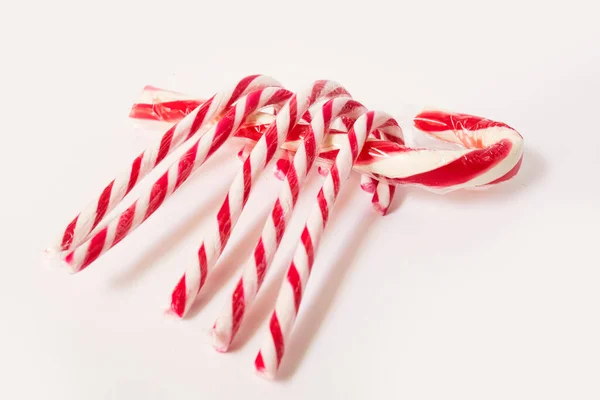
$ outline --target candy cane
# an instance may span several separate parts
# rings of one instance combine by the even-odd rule
[[[233,293],[217,319],[212,330],[214,347],[220,351],[226,351],[237,332],[247,311],[253,303],[280,243],[302,187],[308,172],[312,167],[321,146],[322,141],[332,122],[339,117],[348,117],[354,120],[360,115],[367,111],[361,104],[347,97],[339,97],[329,101],[313,116],[311,124],[293,160],[287,169],[284,185],[263,229],[261,236],[251,256],[244,265],[242,273]]]
[[[241,100],[218,122],[216,126],[196,140],[189,140],[183,145],[188,149],[147,191],[126,210],[112,220],[101,230],[66,256],[65,261],[73,273],[77,272],[86,267],[102,254],[107,251],[119,242],[152,214],[198,167],[204,163],[244,121],[250,114],[268,105],[279,105],[291,97],[292,93],[284,89],[271,87],[251,92]]]
[[[198,251],[198,263],[187,268],[172,292],[171,309],[175,314],[181,317],[188,311],[228,241],[232,230],[236,223],[249,197],[253,182],[271,159],[289,132],[298,122],[307,111],[310,106],[318,100],[335,96],[348,95],[345,89],[335,82],[327,81],[317,81],[311,87],[297,95],[292,96],[279,112],[274,123],[270,125],[268,129],[258,142],[244,162],[241,170],[236,176],[218,212],[215,226],[210,235],[203,240]]]
[[[255,361],[257,371],[267,377],[273,378],[280,364],[296,318],[301,301],[311,270],[320,239],[325,228],[343,182],[348,178],[354,162],[357,158],[369,133],[376,129],[396,130],[401,136],[401,130],[394,119],[385,113],[369,111],[357,120],[346,136],[347,140],[340,149],[317,197],[317,203],[309,215],[284,282],[276,302],[275,310],[270,320],[268,337],[264,341]]]
[[[269,77],[254,74],[243,79],[233,88],[215,95],[194,110],[178,123],[170,128],[162,137],[159,143],[141,153],[133,162],[129,168],[113,180],[106,186],[97,200],[89,204],[70,222],[58,240],[52,246],[48,251],[55,252],[66,251],[75,247],[82,243],[105,216],[109,212],[132,190],[134,186],[167,156],[184,142],[196,134],[200,135],[218,118],[222,115],[223,111],[231,106],[239,97],[258,89],[269,87],[281,87],[278,82]]]
[[[431,191],[442,193],[460,189],[472,188],[496,184],[507,180],[514,176],[520,168],[523,152],[523,139],[518,132],[506,124],[470,115],[431,110],[419,113],[414,119],[415,127],[426,134],[445,141],[461,145],[464,149],[452,150],[443,150],[420,148],[409,148],[403,145],[386,142],[370,142],[367,151],[363,150],[355,165],[357,171],[368,174],[386,183],[396,185],[400,184],[421,186]]]

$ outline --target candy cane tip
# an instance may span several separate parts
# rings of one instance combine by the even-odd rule
[[[212,345],[214,349],[218,352],[222,353],[226,353],[229,349],[230,345],[230,338],[228,334],[222,331],[215,327],[211,330],[212,340]]]
[[[263,357],[261,352],[259,352],[255,360],[255,370],[258,375],[264,378],[269,380],[273,380],[275,378],[275,374],[274,372],[267,369],[264,363]]]
[[[52,249],[45,249],[40,252],[40,263],[42,268],[49,269],[62,269],[62,262],[59,256],[59,252]]]
[[[70,252],[64,259],[61,263],[63,267],[66,267],[67,271],[72,274],[78,273],[82,270],[81,266],[78,266],[76,262],[75,264],[73,261],[74,256],[74,252]]]
[[[186,301],[187,297],[186,292],[185,275],[180,280],[175,288],[172,293],[171,298],[171,302],[170,309],[173,315],[175,315],[182,319],[185,314],[186,310]]]
[[[41,255],[43,259],[50,260],[54,260],[58,258],[59,251],[53,247],[49,247],[41,251]]]
[[[383,207],[381,204],[377,203],[373,203],[373,207],[377,213],[381,215],[381,216],[385,216],[388,212],[389,211],[389,207]]]

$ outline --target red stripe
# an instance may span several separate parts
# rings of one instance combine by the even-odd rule
[[[307,162],[305,174],[308,174],[317,155],[316,141],[314,133],[311,128],[307,133],[306,137],[304,139],[304,146],[306,150],[306,156]]]
[[[301,240],[304,246],[308,259],[308,264],[309,272],[312,268],[312,267],[314,260],[314,253],[312,240],[310,234],[307,227],[305,226],[301,236]]]
[[[227,194],[225,199],[217,215],[218,227],[219,225],[220,243],[221,241],[220,247],[221,251],[225,246],[229,238],[231,231],[231,219],[229,203],[229,194]]]
[[[331,168],[329,173],[332,179],[333,184],[334,188],[334,197],[337,197],[338,194],[340,189],[340,181],[339,174],[337,166],[337,164],[333,164]]]
[[[273,314],[270,321],[270,330],[273,340],[277,358],[277,365],[278,367],[283,356],[284,350],[284,339],[281,330],[277,315],[278,314],[274,313]]]
[[[201,125],[204,121],[206,115],[213,101],[215,96],[213,96],[208,100],[200,107],[198,112],[194,118],[194,120],[191,125],[190,130],[186,138],[186,140],[188,139],[196,133]]]
[[[160,144],[159,149],[155,163],[157,165],[168,155],[171,145],[175,129],[177,125],[173,125],[163,136]]]
[[[127,210],[120,215],[113,243],[111,247],[115,245],[121,241],[126,235],[132,227],[133,221],[135,214],[136,209],[137,201],[131,205]]]
[[[243,196],[243,201],[242,205],[245,205],[249,197],[249,196],[251,189],[252,181],[251,168],[251,164],[250,157],[249,157],[244,161],[243,166],[243,179],[244,177],[243,183],[244,187]]]
[[[269,100],[269,104],[279,104],[289,99],[293,96],[293,93],[287,90],[283,89],[279,89],[273,94]]]
[[[294,205],[295,205],[299,195],[299,190],[298,177],[294,165],[292,165],[289,169],[287,174],[286,175],[286,179],[288,183],[292,197],[292,201]]]
[[[200,281],[198,291],[202,288],[206,280],[208,271],[206,251],[204,243],[200,246],[200,247],[198,251],[198,257],[200,273]]]
[[[246,96],[246,102],[244,112],[244,118],[251,113],[255,111],[258,107],[264,90],[257,90],[259,91],[254,91],[250,93]]]
[[[84,261],[80,269],[81,270],[85,269],[88,265],[95,261],[100,254],[105,244],[108,227],[105,227],[92,238],[88,247]]]
[[[69,224],[65,230],[63,236],[61,245],[61,249],[64,250],[68,249],[72,242],[74,236],[74,232],[79,216],[78,214]]]
[[[244,78],[239,82],[234,90],[233,89],[232,95],[225,108],[229,108],[243,93],[248,87],[259,75],[251,75]]]
[[[296,267],[293,261],[287,273],[287,279],[291,286],[294,295],[294,299],[295,311],[297,315],[299,309],[302,297],[302,285],[299,274]]]
[[[231,338],[237,333],[244,315],[245,309],[245,305],[243,284],[243,280],[240,279],[233,293],[232,300],[232,333]]]
[[[283,236],[285,229],[285,222],[283,214],[283,209],[281,203],[279,199],[277,199],[273,208],[272,213],[272,220],[273,218],[276,234],[276,240],[277,244],[279,244]]]
[[[386,140],[370,141],[366,142],[356,161],[357,164],[366,164],[388,158],[395,153],[402,153],[416,150],[407,147],[403,145]]]
[[[215,134],[207,155],[207,158],[211,156],[224,142],[229,136],[233,127],[235,116],[235,109],[231,109],[218,123],[215,129]]]
[[[258,372],[263,372],[265,369],[264,361],[262,356],[262,352],[261,354],[260,350],[255,360],[255,367]]]
[[[379,197],[377,188],[376,188],[373,195],[372,199],[372,203],[374,204],[378,204],[379,202]]]
[[[503,160],[510,152],[512,144],[507,138],[487,148],[473,150],[456,160],[434,170],[403,178],[392,179],[396,183],[414,183],[432,187],[446,187],[465,183],[487,171]]]
[[[186,297],[186,293],[185,274],[180,280],[172,293],[171,305],[171,309],[174,313],[180,317],[182,317],[184,313],[185,309]]]
[[[348,133],[348,139],[350,147],[352,159],[355,160],[358,155],[358,145],[355,130],[351,129]]]
[[[287,131],[287,136],[289,136],[289,133],[293,130],[296,125],[298,121],[298,113],[297,98],[295,95],[290,98],[288,102],[289,108],[289,125]],[[287,138],[280,138],[280,140],[284,140]]]
[[[323,223],[324,227],[328,219],[328,205],[324,195],[323,189],[321,189],[318,194],[317,199],[318,200],[318,204],[320,208],[322,216]]]
[[[257,283],[259,287],[262,283],[265,275],[266,269],[266,262],[265,251],[263,241],[261,236],[255,249],[254,254],[255,263],[257,276]]]
[[[168,187],[168,170],[156,181],[152,187],[149,201],[144,220],[148,218],[163,202],[165,198]]]
[[[199,142],[197,142],[179,159],[178,166],[178,172],[176,181],[175,188],[179,188],[179,186],[185,182],[190,175],[193,170],[197,153]]]
[[[317,81],[316,81],[312,88],[312,91],[309,99],[309,103],[311,104],[315,102],[317,98],[319,98],[325,86],[327,81],[323,80],[319,80]]]
[[[333,149],[335,150],[324,151],[319,154],[319,158],[326,160],[333,161],[334,161],[337,156],[338,152],[339,154],[339,149]]]
[[[97,226],[107,212],[113,186],[115,181],[113,180],[106,186],[98,200],[96,210],[96,214],[95,219],[92,226],[92,229]]]
[[[517,163],[511,170],[501,177],[489,183],[488,185],[497,184],[508,180],[514,177],[518,172],[521,166],[523,160],[523,156],[522,155]]]
[[[427,132],[438,132],[450,130],[468,130],[472,131],[494,127],[503,127],[513,129],[504,123],[490,120],[476,116],[467,114],[451,113],[440,111],[425,111],[414,117],[414,124],[417,129]]]
[[[134,187],[137,182],[138,179],[141,166],[142,158],[143,160],[144,153],[142,153],[136,158],[132,164],[131,169],[128,185],[125,194],[129,193],[133,187]]]

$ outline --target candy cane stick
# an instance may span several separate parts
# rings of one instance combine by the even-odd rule
[[[330,100],[321,107],[320,113],[314,114],[310,126],[285,176],[285,182],[266,223],[252,255],[244,265],[242,275],[237,284],[233,293],[213,326],[213,345],[219,351],[226,351],[237,332],[243,320],[245,313],[252,305],[279,245],[296,202],[308,172],[312,167],[326,132],[333,121],[340,116],[349,117],[354,120],[360,115],[367,111],[361,104],[347,97],[341,97]]]
[[[225,109],[229,108],[239,97],[258,89],[269,87],[281,87],[278,82],[269,77],[258,75],[253,75],[243,79],[233,88],[215,95],[193,111],[177,124],[172,126],[162,137],[159,143],[141,153],[133,162],[130,167],[107,185],[97,200],[87,205],[68,225],[61,236],[49,250],[53,252],[66,251],[75,247],[82,243],[105,216],[109,212],[131,191],[134,186],[168,155],[182,143],[196,134],[200,135],[213,123],[215,119],[220,117]]]
[[[320,239],[336,200],[342,184],[349,176],[353,163],[358,156],[364,144],[368,134],[375,129],[381,129],[401,131],[395,120],[385,113],[369,111],[358,119],[347,134],[347,141],[341,148],[317,197],[317,203],[311,212],[302,233],[300,242],[296,249],[285,280],[279,294],[274,312],[270,320],[269,332],[255,360],[255,366],[258,372],[268,377],[274,377],[283,357],[286,344],[289,339],[309,276]]]
[[[218,212],[215,227],[208,236],[202,241],[198,253],[198,263],[187,268],[172,292],[171,301],[171,310],[177,315],[181,317],[188,311],[228,241],[232,230],[236,223],[248,199],[252,187],[252,183],[272,158],[282,142],[306,112],[310,106],[318,100],[336,96],[348,95],[345,89],[335,82],[327,81],[317,81],[310,88],[291,97],[277,115],[275,122],[271,125],[252,150],[249,156],[243,163],[242,169],[236,176]]]
[[[252,92],[236,103],[219,122],[216,126],[198,139],[188,141],[183,145],[188,149],[149,189],[125,211],[113,219],[101,230],[65,257],[65,262],[73,272],[77,272],[86,267],[102,254],[114,246],[150,216],[198,167],[204,163],[244,121],[250,114],[268,105],[279,105],[292,96],[292,92],[279,88],[269,87]]]

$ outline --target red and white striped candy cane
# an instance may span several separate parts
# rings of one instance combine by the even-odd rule
[[[118,216],[112,219],[107,225],[85,242],[68,254],[65,258],[65,262],[73,272],[77,272],[86,267],[102,254],[107,251],[119,242],[145,220],[200,166],[215,152],[234,131],[238,129],[249,115],[266,106],[279,105],[291,97],[292,93],[284,89],[273,87],[268,87],[250,93],[236,103],[214,127],[198,139],[188,141],[183,145],[188,149],[152,186],[126,210]]]
[[[277,115],[275,121],[260,139],[244,162],[241,170],[236,176],[217,214],[214,230],[210,232],[209,236],[203,239],[198,252],[198,262],[188,267],[173,290],[171,298],[171,310],[177,315],[181,317],[188,311],[197,295],[201,289],[228,241],[232,230],[236,223],[249,197],[252,185],[258,175],[272,158],[282,142],[286,139],[288,132],[293,129],[312,104],[319,100],[348,94],[343,87],[333,81],[317,81],[309,88],[291,97]]]
[[[216,119],[221,117],[223,112],[242,96],[256,90],[268,87],[282,87],[279,83],[270,77],[259,75],[253,75],[243,79],[233,88],[215,95],[194,110],[178,123],[172,126],[162,137],[159,143],[141,153],[133,162],[129,168],[114,179],[104,188],[98,199],[88,205],[70,222],[60,237],[48,251],[54,252],[67,251],[81,244],[104,217],[109,212],[131,191],[133,187],[168,155],[175,149],[195,134],[202,134]]]
[[[233,293],[213,326],[213,345],[219,351],[227,351],[240,326],[247,310],[251,307],[280,243],[306,177],[313,165],[318,153],[325,135],[333,121],[340,117],[347,117],[353,120],[367,111],[365,107],[348,97],[340,97],[330,100],[321,107],[318,113],[313,113],[312,122],[285,175],[285,182],[264,227],[260,238],[254,250],[252,255],[244,265],[242,273]]]
[[[303,293],[306,287],[320,239],[325,228],[343,182],[348,178],[353,164],[361,150],[369,133],[376,129],[387,130],[396,130],[401,135],[401,130],[396,121],[389,114],[373,111],[369,111],[358,119],[348,133],[346,143],[341,147],[317,197],[317,203],[311,212],[306,223],[292,261],[276,302],[275,310],[270,320],[269,327],[269,332],[255,360],[255,366],[258,372],[268,377],[274,377],[279,367],[299,309]]]
[[[450,150],[419,148],[409,148],[403,145],[382,141],[369,142],[369,148],[363,150],[355,165],[357,171],[368,174],[383,182],[395,185],[414,185],[424,187],[429,190],[443,193],[455,190],[480,187],[500,183],[513,177],[519,170],[523,154],[523,139],[518,132],[506,124],[471,115],[452,113],[436,110],[420,112],[414,119],[415,128],[438,139],[463,146],[462,148]]]

